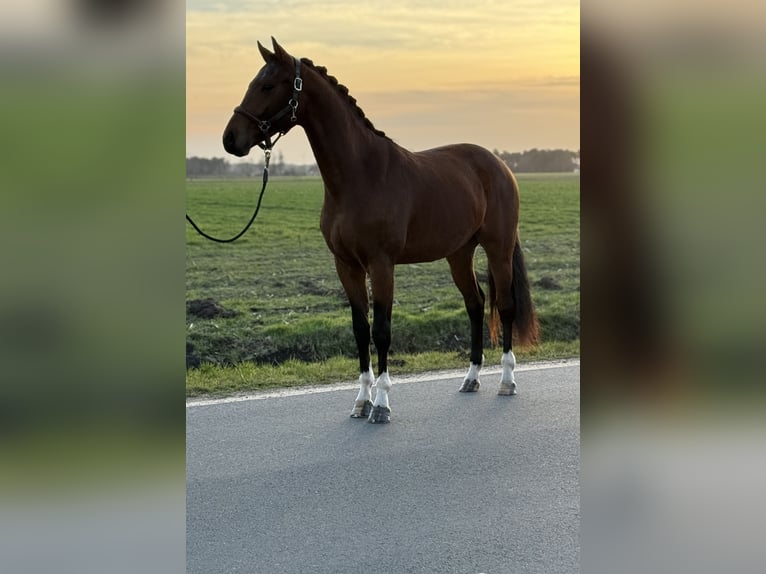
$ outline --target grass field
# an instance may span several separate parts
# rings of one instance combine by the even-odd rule
[[[318,224],[324,188],[319,178],[273,178],[264,197],[261,211],[252,229],[234,244],[215,244],[202,238],[187,225],[186,297],[187,301],[187,362],[195,367],[187,370],[187,395],[227,393],[279,385],[313,384],[357,378],[357,363],[349,309]],[[543,344],[531,352],[517,352],[519,360],[568,357],[579,355],[579,177],[575,175],[536,175],[518,176],[521,190],[521,233],[533,295],[541,323]],[[397,266],[392,328],[391,374],[468,365],[469,327],[461,296],[452,282],[446,260],[429,263]],[[206,232],[223,237],[233,236],[250,217],[260,186],[260,178],[249,180],[191,180],[187,182],[187,210]],[[189,302],[209,298],[234,316],[203,319],[190,312]],[[475,267],[486,292],[486,259],[479,247]],[[499,350],[486,349],[486,359],[490,365],[499,361]]]

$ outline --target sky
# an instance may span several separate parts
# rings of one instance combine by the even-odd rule
[[[468,142],[503,151],[520,151],[533,148],[579,149],[579,54],[580,8],[577,0],[367,0],[187,0],[186,40],[187,96],[186,104],[187,156],[225,157],[232,162],[240,161],[224,151],[220,137],[234,107],[239,104],[249,83],[263,64],[256,42],[271,48],[271,35],[293,56],[310,58],[347,86],[369,119],[397,143],[414,151],[451,143]],[[309,164],[315,162],[303,130],[295,128],[276,145],[287,163]],[[261,161],[253,152],[244,161]]]

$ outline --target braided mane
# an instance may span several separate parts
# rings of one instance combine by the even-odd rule
[[[346,97],[348,102],[367,128],[377,135],[390,140],[383,131],[376,129],[370,120],[366,117],[364,111],[358,105],[355,98],[350,95],[348,88],[338,82],[337,78],[328,74],[326,68],[322,66],[316,66],[313,61],[307,58],[301,58],[301,62],[317,72],[338,92]]]

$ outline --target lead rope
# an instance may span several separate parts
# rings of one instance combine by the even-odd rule
[[[256,218],[260,208],[262,199],[268,182],[268,169],[271,153],[271,147],[264,147],[265,161],[263,175],[263,183],[254,213],[244,228],[236,235],[228,239],[222,239],[214,237],[202,231],[187,213],[185,218],[200,235],[209,240],[220,243],[230,243],[235,241],[244,235],[250,227]]]
[[[220,243],[230,243],[235,241],[245,234],[256,218],[259,211],[268,180],[268,167],[272,148],[288,130],[280,131],[273,141],[268,133],[273,123],[280,119],[289,112],[291,113],[290,122],[297,123],[298,96],[303,89],[303,81],[300,76],[300,60],[294,57],[295,69],[295,76],[293,84],[293,94],[286,107],[268,120],[262,121],[240,105],[235,108],[233,112],[243,115],[256,123],[263,134],[264,138],[263,143],[256,144],[264,150],[265,160],[262,187],[255,210],[250,220],[241,232],[229,239],[222,239],[214,237],[202,231],[187,213],[186,219],[200,235],[212,241]]]

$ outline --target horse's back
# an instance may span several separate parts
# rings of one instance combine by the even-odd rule
[[[390,187],[392,209],[396,209],[406,222],[405,241],[396,259],[398,263],[434,260],[449,256],[475,238],[484,225],[486,215],[490,210],[509,205],[515,191],[513,178],[508,169],[497,156],[484,148],[471,144],[454,144],[417,152],[403,151],[401,163],[395,167],[396,173],[389,172],[394,178]]]
[[[519,215],[519,193],[518,184],[511,170],[496,154],[478,145],[461,143],[426,150],[417,154],[423,163],[441,170],[449,195],[468,197],[481,213],[481,217],[477,220],[477,209],[473,210],[472,222],[473,234],[482,244],[485,240],[501,244],[503,249],[512,248],[516,238],[516,231]]]
[[[325,195],[321,227],[329,248],[340,259],[356,260],[364,265],[371,260],[382,256],[396,264],[431,261],[447,257],[470,242],[478,240],[480,235],[510,222],[515,230],[517,205],[517,196],[514,177],[501,159],[487,149],[471,144],[453,144],[413,153],[397,146],[390,150],[383,177],[369,179],[369,184],[338,202],[328,190]],[[487,220],[495,221],[488,228]],[[499,209],[504,215],[498,216]]]
[[[435,162],[440,163],[448,161],[449,165],[457,169],[474,168],[489,169],[493,169],[497,168],[497,161],[502,164],[502,160],[493,153],[485,148],[476,144],[466,143],[458,143],[433,148],[417,152],[413,154],[426,162]]]
[[[466,143],[459,143],[426,150],[415,154],[426,169],[439,172],[441,181],[445,189],[454,194],[475,194],[484,204],[483,210],[518,211],[518,185],[514,176],[509,167],[494,153],[478,145]]]
[[[414,154],[422,164],[441,171],[446,175],[459,181],[466,175],[471,176],[480,183],[483,189],[487,191],[494,189],[498,192],[508,192],[515,193],[517,189],[516,181],[510,169],[496,154],[481,146],[468,143],[458,143],[425,150]]]

